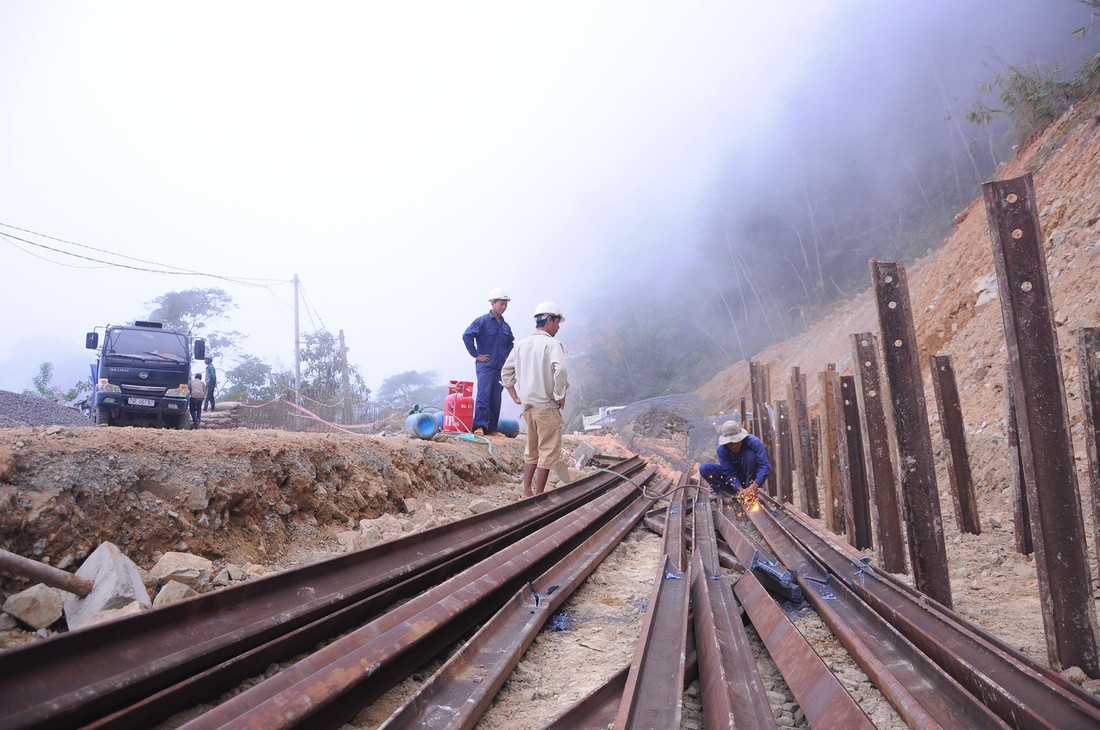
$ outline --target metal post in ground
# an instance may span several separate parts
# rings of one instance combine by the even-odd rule
[[[951,591],[939,500],[916,336],[904,266],[898,262],[880,262],[872,259],[870,263],[883,345],[883,358],[890,393],[900,469],[900,484],[916,588],[949,608],[952,604]]]
[[[903,573],[907,571],[905,552],[905,533],[901,515],[901,509],[894,469],[894,459],[891,447],[890,426],[886,416],[878,351],[878,338],[869,332],[851,335],[853,360],[855,364],[857,398],[859,406],[861,428],[866,441],[869,466],[866,473],[874,528],[877,538],[875,544],[878,557],[884,569],[893,573]]]
[[[806,376],[801,374],[798,366],[792,366],[790,373],[790,379],[788,385],[788,398],[792,408],[791,421],[799,481],[800,509],[812,517],[820,518],[820,511],[817,492],[816,466],[813,455],[812,436],[806,402]]]
[[[982,185],[993,248],[1011,377],[1012,397],[1016,407],[1023,478],[1030,512],[1040,596],[1050,664],[1061,670],[1075,665],[1092,677],[1100,677],[1096,635],[1097,623],[1086,550],[1086,542],[1052,302],[1032,178],[1028,175],[1008,180],[987,182]]]
[[[1094,544],[1100,552],[1100,488],[1100,417],[1100,327],[1079,328],[1077,339],[1078,359],[1084,415],[1085,443],[1087,456],[1089,485],[1092,503],[1095,540]]]
[[[977,500],[972,478],[965,436],[965,431],[956,379],[950,355],[930,355],[929,364],[938,411],[941,433],[944,441],[947,458],[947,469],[955,511],[957,527],[962,532],[980,534],[981,530],[977,507]]]
[[[866,471],[857,399],[855,395],[855,381],[853,376],[841,376],[836,395],[837,423],[837,438],[841,467],[841,477],[845,522],[848,527],[847,534],[849,543],[858,549],[865,549],[873,547],[869,502],[865,475]]]
[[[835,402],[835,392],[839,387],[839,376],[834,368],[819,373],[822,396],[820,443],[821,471],[823,478],[823,488],[824,516],[826,527],[837,534],[843,533],[845,529],[842,500],[836,431],[837,416]]]

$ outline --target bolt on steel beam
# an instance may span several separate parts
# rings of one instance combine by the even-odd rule
[[[799,483],[800,509],[815,518],[820,517],[820,510],[818,502],[816,468],[813,455],[812,436],[806,403],[806,376],[802,374],[797,366],[792,366],[788,386],[788,399],[791,404],[792,414],[791,420],[793,439],[797,447],[795,451]]]
[[[1076,665],[1091,677],[1100,677],[1096,638],[1097,624],[1086,551],[1086,542],[1052,302],[1032,178],[1028,175],[1010,180],[986,182],[982,185],[992,242],[1006,337],[1013,398],[1016,405],[1024,484],[1028,494],[1040,594],[1050,662],[1061,669]]]
[[[890,426],[886,414],[878,352],[878,338],[870,332],[851,334],[852,349],[861,426],[866,442],[869,467],[866,471],[874,529],[877,539],[875,543],[876,553],[884,569],[893,573],[906,573],[905,537],[891,447]]]
[[[954,369],[949,355],[930,355],[929,364],[939,417],[941,433],[946,446],[948,473],[958,530],[976,535],[982,533],[977,508],[977,500],[972,477],[966,443],[964,423]]]
[[[837,535],[845,531],[845,526],[842,508],[841,479],[836,432],[838,415],[836,410],[835,391],[839,389],[839,376],[833,368],[819,373],[822,396],[820,444],[821,471],[823,478],[824,516],[826,526]]]
[[[914,579],[917,588],[949,608],[952,600],[941,514],[916,337],[904,265],[898,262],[880,262],[872,259],[870,263],[883,345],[884,364],[890,391],[901,476],[901,486]]]
[[[872,548],[871,522],[862,439],[854,376],[841,376],[839,386],[835,393],[837,416],[837,439],[839,450],[845,523],[849,528],[847,533],[850,544],[859,549]]]
[[[1094,519],[1093,520],[1096,539],[1094,543],[1100,551],[1100,472],[1100,427],[1097,422],[1100,417],[1100,327],[1079,328],[1077,339],[1078,361],[1080,373],[1080,383],[1084,415],[1085,443],[1087,457],[1089,485]]]

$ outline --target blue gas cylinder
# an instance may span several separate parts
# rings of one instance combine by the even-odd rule
[[[423,439],[430,439],[434,437],[439,430],[440,426],[432,414],[424,413],[415,413],[409,415],[405,421],[405,430],[412,436]]]

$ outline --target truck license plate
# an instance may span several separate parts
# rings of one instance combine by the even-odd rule
[[[132,397],[127,399],[130,405],[144,406],[151,407],[155,406],[155,401],[151,399],[141,398],[136,398]]]

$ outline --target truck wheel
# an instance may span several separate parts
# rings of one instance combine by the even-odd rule
[[[184,430],[188,428],[190,424],[189,414],[180,414],[177,419],[175,427],[178,430]]]
[[[94,422],[98,425],[110,425],[109,420],[109,410],[102,407],[97,407],[94,411]]]

